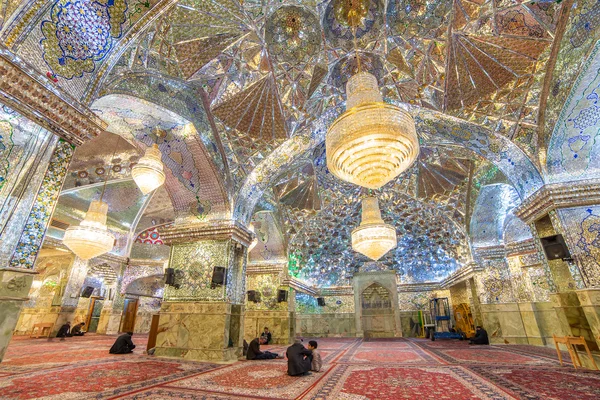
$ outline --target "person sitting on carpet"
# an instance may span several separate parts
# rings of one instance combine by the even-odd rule
[[[474,344],[489,345],[489,341],[487,331],[480,326],[476,326],[476,333],[474,337],[470,339],[470,343],[468,344]]]
[[[266,339],[266,343],[264,344],[270,344],[272,340],[272,335],[270,332],[268,327],[264,327],[264,331],[261,333],[261,337],[265,338]]]
[[[317,351],[318,344],[316,341],[312,340],[308,342],[308,349],[311,350],[312,354],[311,371],[318,372],[319,372],[322,367],[322,361],[321,356],[318,350]]]
[[[263,336],[259,338],[256,338],[251,341],[248,347],[247,354],[246,353],[247,360],[262,360],[280,358],[284,358],[278,354],[267,351],[264,352],[260,351],[260,344],[266,344],[266,340]]]
[[[65,340],[65,337],[70,336],[71,336],[70,331],[71,327],[70,326],[70,322],[66,322],[65,324],[61,326],[61,327],[57,333],[56,337],[60,337],[62,339],[60,340]]]
[[[118,337],[113,345],[109,351],[110,354],[125,354],[132,353],[134,348],[137,347],[133,343],[131,338],[134,332],[128,332],[123,334]]]
[[[82,331],[82,328],[86,325],[84,324],[86,323],[82,322],[73,327],[71,330],[71,336],[83,336],[85,333],[85,331]]]
[[[286,352],[286,355],[288,359],[288,375],[293,376],[297,376],[306,375],[310,374],[311,366],[313,355],[312,351],[304,347],[299,339],[296,339],[294,344],[289,347]]]

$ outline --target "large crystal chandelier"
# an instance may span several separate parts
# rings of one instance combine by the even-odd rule
[[[352,248],[356,251],[376,261],[397,245],[397,241],[396,232],[393,226],[387,224],[382,220],[377,198],[371,196],[362,198],[362,218],[360,226],[354,229],[351,234],[352,242]]]
[[[155,144],[147,149],[144,155],[132,169],[131,173],[133,179],[144,195],[149,193],[161,186],[165,181],[165,175],[163,171],[163,164],[161,160],[161,154],[157,144]]]
[[[80,258],[86,260],[99,256],[112,250],[115,238],[108,230],[106,225],[108,204],[100,200],[101,201],[92,201],[87,212],[85,217],[81,222],[79,226],[72,226],[67,229],[62,242],[76,255]]]
[[[99,200],[91,202],[88,210],[84,218],[78,226],[70,226],[65,232],[63,243],[77,256],[82,259],[87,260],[99,256],[112,250],[114,244],[115,238],[113,234],[109,232],[106,224],[108,208],[108,204],[102,201],[105,191],[108,178],[107,172]],[[111,160],[115,158],[119,136],[117,136]]]
[[[347,99],[345,112],[337,118],[329,128],[326,137],[327,167],[334,175],[342,180],[371,189],[378,189],[408,169],[419,155],[419,145],[414,120],[408,112],[396,106],[385,103],[379,90],[376,77],[368,72],[361,71],[360,59],[356,44],[356,27],[358,23],[358,17],[352,8],[348,15],[348,19],[353,26],[355,39],[354,43],[358,72],[349,79],[346,86]]]

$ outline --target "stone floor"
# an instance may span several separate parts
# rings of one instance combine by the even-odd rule
[[[429,341],[418,339],[397,339],[369,341],[347,338],[319,339],[319,348],[324,361],[323,371],[304,377],[287,377],[285,360],[245,361],[224,365],[164,359],[144,355],[146,338],[134,335],[138,348],[132,355],[109,355],[108,350],[115,338],[111,336],[91,335],[60,340],[14,338],[0,367],[0,399],[186,399],[226,400],[233,399],[333,399],[338,400],[395,399],[560,399],[597,400],[600,396],[600,371],[575,370],[570,366],[560,366],[553,350],[530,346],[473,346],[457,341]],[[284,352],[284,346],[270,346],[269,351]]]

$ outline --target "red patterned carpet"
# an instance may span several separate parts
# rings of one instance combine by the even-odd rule
[[[368,341],[346,338],[317,339],[325,366],[321,372],[302,377],[289,377],[286,373],[286,360],[242,361],[227,365],[180,361],[146,356],[141,349],[130,355],[113,356],[107,353],[115,337],[92,335],[63,341],[40,339],[17,339],[12,342],[0,367],[0,399],[41,399],[46,400],[99,399],[194,399],[213,400],[258,399],[349,400],[436,399],[445,400],[495,399],[593,400],[600,399],[600,371],[575,370],[569,366],[560,367],[552,349],[529,346],[469,346],[466,342],[401,339]],[[140,349],[145,348],[145,337],[133,336]],[[286,346],[268,346],[269,351],[284,352]]]

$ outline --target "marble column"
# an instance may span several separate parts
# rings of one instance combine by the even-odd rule
[[[177,225],[161,233],[165,243],[171,245],[169,267],[176,270],[175,286],[167,286],[161,308],[155,355],[196,360],[217,361],[235,361],[242,355],[247,247],[251,242],[253,235],[248,229],[236,222],[227,220],[189,225]],[[214,267],[225,267],[226,285],[211,285]]]
[[[594,338],[599,348],[600,346],[600,288],[590,288],[588,289],[582,289],[577,291],[577,295],[581,306],[588,322]]]
[[[293,298],[293,291],[285,284],[287,276],[287,266],[285,262],[275,265],[253,265],[248,267],[246,289],[256,291],[260,296],[261,301],[256,303],[247,301],[244,319],[244,337],[248,342],[262,333],[267,326],[272,334],[272,344],[290,344],[295,336],[295,316]],[[287,294],[287,301],[278,302],[278,295],[280,290],[284,290]]]
[[[27,300],[33,279],[33,267],[41,246],[68,169],[74,150],[73,146],[51,135],[43,129],[30,137],[35,143],[35,148],[12,149],[17,159],[12,160],[15,167],[6,171],[6,181],[0,187],[0,197],[3,205],[0,212],[0,362],[15,329],[23,303]]]
[[[598,348],[585,312],[581,305],[579,297],[575,291],[584,287],[583,280],[579,269],[575,263],[560,260],[547,260],[544,253],[544,265],[547,265],[552,282],[550,298],[557,317],[558,323],[554,328],[553,334],[560,336],[570,335],[575,336],[583,336],[591,348]],[[555,211],[551,211],[548,215],[537,220],[532,225],[532,233],[534,233],[534,241],[541,247],[540,238],[542,238],[565,233]]]
[[[74,321],[77,309],[79,304],[82,287],[88,272],[89,260],[83,260],[76,256],[67,275],[61,284],[63,288],[60,308],[57,319],[54,325],[53,334],[57,333],[61,326],[68,321],[72,324],[80,321]],[[82,299],[87,301],[90,299]]]

